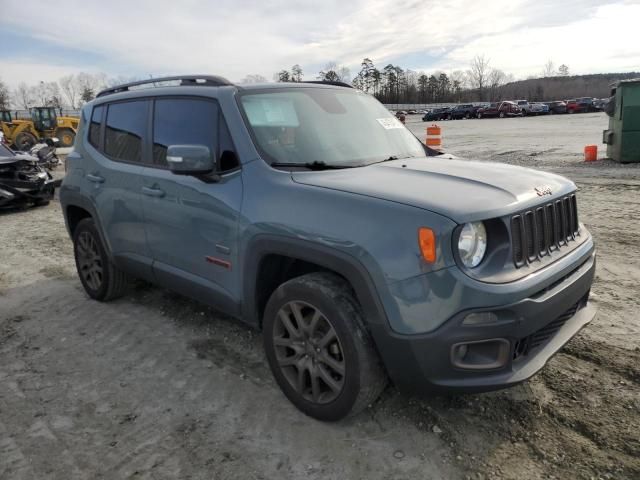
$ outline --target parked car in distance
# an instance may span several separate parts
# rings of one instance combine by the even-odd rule
[[[453,107],[449,110],[448,115],[448,119],[452,120],[463,119],[463,118],[467,119],[472,118],[474,115],[475,117],[476,109],[473,104],[461,104]]]
[[[477,109],[476,118],[483,118],[498,117],[502,118],[506,117],[521,116],[522,112],[521,108],[513,102],[509,101],[505,101],[497,103],[490,103],[488,106]]]
[[[523,116],[531,113],[532,112],[532,108],[528,101],[526,100],[517,100],[512,103],[514,103],[518,106]]]
[[[593,108],[593,99],[588,97],[581,97],[583,98],[571,99],[566,102],[567,113],[573,114],[574,113],[584,113],[596,110]]]
[[[592,112],[597,110],[594,104],[594,100],[596,100],[592,97],[580,97],[575,100],[579,103],[578,104],[582,106],[582,111],[585,112]]]
[[[549,113],[552,114],[562,114],[567,113],[567,104],[563,101],[553,101],[551,102],[546,102],[549,108]]]
[[[422,121],[438,121],[443,120],[448,118],[448,114],[450,109],[447,107],[441,107],[439,108],[435,108],[429,111],[422,117]]]
[[[319,420],[334,421],[372,405],[390,379],[399,390],[419,393],[488,391],[513,386],[535,375],[596,313],[588,298],[595,271],[595,246],[590,232],[579,222],[576,184],[552,173],[503,164],[427,156],[431,151],[372,96],[343,84],[301,82],[236,85],[219,76],[191,76],[150,79],[107,88],[82,107],[79,130],[60,192],[60,205],[72,243],[77,273],[85,293],[96,302],[123,297],[132,278],[142,279],[200,301],[262,332],[265,358],[281,391],[300,411]],[[227,354],[223,345],[216,355]]]
[[[549,108],[547,104],[541,103],[536,102],[534,103],[530,103],[531,108],[531,112],[529,112],[533,115],[544,115],[549,113]]]

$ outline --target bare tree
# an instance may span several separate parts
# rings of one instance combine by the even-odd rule
[[[240,82],[240,83],[245,84],[262,83],[266,83],[268,81],[264,76],[257,74],[249,74],[244,77]]]
[[[558,72],[559,76],[561,76],[565,77],[569,76],[569,68],[567,65],[563,64],[558,68]]]
[[[496,69],[491,69],[489,73],[487,78],[487,82],[489,89],[489,100],[494,101],[498,100],[499,93],[499,89],[505,82],[506,75],[502,70]]]
[[[10,108],[10,95],[9,90],[5,83],[0,79],[0,109],[6,110]]]
[[[348,83],[351,81],[350,69],[348,67],[344,66],[339,66],[337,72],[339,81],[343,82]]]
[[[543,69],[542,76],[545,77],[553,77],[557,75],[557,73],[555,70],[555,66],[552,60],[550,58],[545,64]]]
[[[317,77],[318,79],[323,81],[338,82],[342,82],[349,83],[351,80],[350,72],[349,68],[343,65],[339,66],[333,61],[326,64],[323,70],[320,71]]]
[[[18,108],[21,108],[27,110],[34,104],[34,100],[32,96],[32,91],[29,87],[25,82],[21,82],[15,90],[14,93],[14,102]]]
[[[301,67],[299,64],[295,64],[291,69],[291,73],[290,75],[291,81],[296,82],[301,82],[303,77],[303,72]]]
[[[290,72],[284,69],[274,74],[274,81],[279,82],[290,82],[291,80]]]
[[[477,88],[479,99],[483,101],[483,91],[486,85],[489,72],[489,59],[482,55],[476,55],[471,63],[471,67],[468,73],[472,88]]]
[[[71,108],[73,109],[77,108],[78,90],[77,92],[76,85],[73,75],[68,75],[60,78],[58,82],[63,94]]]

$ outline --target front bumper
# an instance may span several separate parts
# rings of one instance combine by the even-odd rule
[[[500,304],[460,311],[435,330],[426,334],[404,335],[392,332],[385,326],[371,325],[372,333],[391,379],[400,390],[417,393],[447,391],[474,392],[494,390],[517,384],[529,378],[540,370],[552,356],[595,316],[595,308],[587,302],[596,267],[595,255],[592,250],[586,259],[570,271],[535,293],[512,303]],[[461,368],[456,366],[452,354],[455,345],[487,341],[499,340],[507,346],[505,357],[499,366],[488,368]],[[467,325],[462,323],[470,312],[494,312],[498,320],[492,324]]]
[[[35,183],[31,185],[23,182],[18,186],[0,182],[0,208],[5,207],[12,207],[19,206],[35,202],[51,200],[54,196],[56,181],[48,174],[47,180],[39,184]]]

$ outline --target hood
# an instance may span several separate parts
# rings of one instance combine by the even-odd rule
[[[37,158],[31,155],[24,153],[16,153],[11,156],[6,156],[0,155],[0,164],[6,164],[15,163],[21,161],[37,162],[38,160]]]
[[[374,197],[425,209],[445,216],[459,223],[493,218],[513,213],[567,194],[576,188],[572,182],[558,175],[505,164],[435,157],[391,161],[358,168],[312,172],[292,172],[292,179],[298,183]],[[536,187],[545,195],[539,196]]]

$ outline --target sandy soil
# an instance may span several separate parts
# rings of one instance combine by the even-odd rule
[[[125,298],[105,305],[88,300],[76,278],[71,249],[57,201],[46,207],[0,214],[0,479],[54,478],[237,479],[409,479],[470,478],[551,479],[640,479],[640,319],[638,313],[640,262],[638,253],[640,168],[602,161],[586,166],[580,160],[583,145],[598,143],[607,118],[600,114],[557,117],[444,122],[445,146],[453,153],[481,160],[494,160],[556,171],[573,179],[580,188],[580,216],[598,241],[598,274],[593,290],[599,316],[532,380],[511,390],[487,394],[421,399],[404,397],[390,387],[381,399],[356,418],[336,424],[321,424],[300,414],[282,397],[265,364],[259,334],[228,318],[174,294],[138,283]],[[425,125],[412,117],[408,126],[421,135]]]

